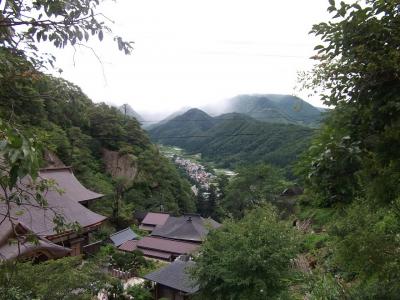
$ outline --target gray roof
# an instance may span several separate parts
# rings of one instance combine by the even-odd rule
[[[198,242],[202,242],[208,233],[210,229],[217,228],[222,225],[210,218],[205,219],[198,215],[192,214],[187,214],[180,217],[169,217],[165,224],[162,226],[157,226],[153,231],[151,235],[174,239]]]
[[[156,271],[148,274],[144,276],[144,278],[174,289],[190,294],[196,293],[199,289],[198,285],[190,276],[189,272],[190,268],[194,267],[195,263],[192,261],[187,261],[177,260],[163,268]]]
[[[127,241],[136,239],[138,236],[133,232],[131,228],[130,229],[129,227],[123,230],[122,230],[110,235],[110,238],[114,245],[118,247]]]

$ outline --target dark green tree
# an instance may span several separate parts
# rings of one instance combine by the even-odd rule
[[[322,39],[322,44],[315,48],[317,64],[313,72],[304,77],[305,87],[322,90],[322,98],[326,104],[334,108],[329,121],[303,160],[305,179],[309,196],[318,198],[318,205],[337,207],[336,219],[331,222],[329,231],[333,237],[335,247],[329,268],[350,281],[350,293],[352,298],[365,299],[395,299],[399,292],[399,262],[397,258],[398,238],[400,231],[399,215],[400,173],[400,128],[400,59],[399,51],[400,37],[400,12],[398,0],[376,1],[365,1],[362,6],[358,3],[348,4],[341,2],[337,6],[334,0],[330,0],[329,10],[333,15],[333,21],[314,25],[312,32]]]
[[[92,299],[102,288],[108,279],[106,275],[99,266],[90,262],[82,264],[80,257],[68,257],[56,260],[52,260],[38,264],[33,264],[30,262],[19,263],[7,262],[0,262],[0,295],[1,299],[9,299],[13,300],[26,299]]]
[[[264,204],[268,202],[273,203],[283,190],[287,184],[280,170],[269,165],[263,164],[253,166],[238,168],[238,175],[231,180],[226,190],[226,195],[224,199],[222,199],[221,205],[224,211],[235,218],[240,218],[244,216],[245,211]]]
[[[236,222],[231,220],[224,222],[222,227],[209,233],[205,243],[201,246],[200,254],[196,261],[196,266],[193,271],[193,275],[199,283],[202,296],[206,299],[214,299],[218,300],[229,299],[273,299],[281,294],[285,290],[287,280],[290,276],[290,260],[296,256],[297,241],[296,232],[289,226],[278,219],[277,215],[271,205],[267,204],[251,211],[241,220]]]

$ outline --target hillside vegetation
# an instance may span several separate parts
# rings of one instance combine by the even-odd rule
[[[97,202],[97,210],[106,215],[111,216],[119,178],[113,178],[106,172],[102,154],[104,149],[115,151],[121,155],[130,154],[138,170],[133,182],[124,186],[122,201],[122,217],[130,218],[133,209],[144,209],[159,210],[161,206],[166,210],[175,213],[193,211],[195,207],[190,191],[189,183],[180,177],[175,167],[159,153],[157,148],[152,144],[136,119],[122,115],[118,110],[103,103],[95,104],[82,92],[80,88],[65,80],[46,75],[36,70],[23,58],[11,53],[5,49],[0,49],[0,118],[23,130],[28,136],[35,136],[43,141],[47,149],[52,151],[67,165],[71,165],[79,179],[88,187],[106,195],[105,200]]]
[[[240,95],[217,104],[209,106],[203,109],[212,115],[230,113],[234,112],[244,114],[253,118],[259,121],[274,123],[293,124],[315,127],[319,126],[323,118],[321,110],[313,106],[307,102],[297,97],[289,95],[270,94],[256,95]]]
[[[137,121],[142,122],[143,120],[142,116],[138,113],[128,104],[124,104],[120,106],[119,105],[118,109],[123,115],[127,115],[128,116],[136,119]]]
[[[267,162],[282,167],[286,167],[296,160],[297,156],[306,149],[315,130],[306,127],[288,124],[276,124],[258,121],[243,114],[233,113],[212,117],[198,109],[191,109],[183,115],[179,116],[160,126],[149,131],[151,138],[156,142],[163,144],[179,146],[189,152],[202,153],[203,158],[216,162],[220,167],[231,167],[241,164]]]

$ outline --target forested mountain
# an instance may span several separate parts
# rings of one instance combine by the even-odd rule
[[[185,113],[191,109],[190,107],[184,107],[180,109],[169,115],[165,118],[158,122],[152,122],[149,124],[143,124],[145,125],[144,128],[148,130],[153,129],[168,122],[169,121]]]
[[[230,167],[235,165],[247,163],[266,162],[284,167],[292,163],[301,152],[306,149],[314,130],[307,127],[289,124],[276,124],[258,121],[243,114],[231,113],[213,117],[198,109],[191,109],[186,113],[171,120],[165,124],[149,131],[151,138],[158,143],[179,146],[190,152],[202,153],[204,158],[217,162],[219,166]]]
[[[205,110],[211,114],[218,114],[234,112],[245,114],[257,120],[265,122],[275,123],[294,124],[310,126],[314,127],[318,126],[322,118],[321,110],[313,106],[307,102],[297,97],[289,95],[266,94],[264,95],[240,95],[222,102],[215,105],[208,106]]]
[[[138,121],[141,122],[143,121],[142,115],[141,117],[139,113],[138,113],[128,104],[124,104],[119,107],[118,106],[118,110],[123,114],[134,118]]]
[[[129,178],[129,184],[124,183],[121,206],[126,208],[126,213],[129,218],[133,209],[146,209],[159,210],[161,206],[168,211],[179,213],[195,210],[195,206],[190,191],[190,184],[180,177],[175,167],[159,153],[135,118],[127,118],[116,108],[103,103],[95,104],[75,85],[65,80],[46,75],[38,71],[22,57],[16,55],[5,49],[0,49],[0,119],[5,120],[15,127],[20,128],[27,136],[35,136],[43,141],[45,147],[53,152],[67,165],[71,165],[75,173],[85,186],[106,195],[105,199],[98,202],[98,209],[104,214],[110,216],[117,191],[120,184],[120,178],[113,178],[106,169],[103,153],[116,153],[117,158],[127,154],[131,157],[132,167],[137,168],[135,178]]]

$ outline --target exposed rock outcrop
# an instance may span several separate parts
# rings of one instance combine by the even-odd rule
[[[102,149],[103,160],[107,171],[113,178],[123,178],[128,181],[132,181],[136,178],[138,171],[137,161],[137,157],[131,154],[122,154],[116,151],[106,150],[108,149]]]
[[[43,157],[45,165],[44,167],[47,168],[54,168],[65,167],[65,165],[57,155],[51,151],[47,149],[44,151],[44,155]]]

